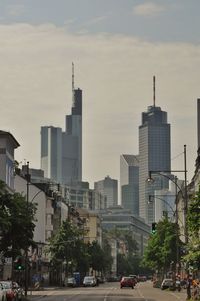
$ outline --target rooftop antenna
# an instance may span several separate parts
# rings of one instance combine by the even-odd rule
[[[155,76],[153,76],[153,105],[155,108],[155,98],[156,100],[155,91]]]
[[[72,105],[74,108],[74,64],[72,61]]]

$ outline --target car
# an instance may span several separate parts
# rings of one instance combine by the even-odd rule
[[[143,282],[147,281],[147,277],[143,275],[139,275],[138,278],[138,282]]]
[[[161,288],[162,290],[167,289],[172,289],[174,285],[173,284],[173,280],[170,278],[167,278],[163,279],[163,280],[161,284]]]
[[[19,301],[17,300],[21,301],[25,295],[24,289],[16,282],[11,283],[13,284],[13,290],[15,291],[16,295],[16,300]]]
[[[76,281],[74,277],[68,277],[66,280],[66,285],[69,287],[75,287],[76,285]]]
[[[6,301],[6,291],[1,283],[0,284],[0,301]]]
[[[131,287],[133,290],[135,283],[135,282],[133,278],[131,277],[122,277],[121,282],[120,280],[120,285],[121,289],[124,287]]]
[[[13,286],[13,282],[11,281],[2,281],[0,282],[3,287],[3,288],[6,292],[6,300],[9,301],[15,301],[17,298],[17,293],[14,288]]]
[[[134,275],[130,274],[129,277],[133,278],[135,285],[137,284],[138,280],[138,279],[137,275]]]
[[[180,280],[176,280],[175,284],[175,288],[176,290],[181,291],[181,281]]]
[[[85,276],[83,281],[83,285],[84,287],[89,286],[93,287],[97,285],[97,282],[95,277],[93,276]]]

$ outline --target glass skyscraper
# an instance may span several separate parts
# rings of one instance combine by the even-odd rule
[[[124,154],[120,156],[120,175],[121,197],[121,205],[126,209],[130,209],[132,213],[136,216],[140,215],[139,214],[139,161],[138,156]]]
[[[154,182],[150,184],[147,180],[149,176],[149,171],[171,171],[171,154],[170,131],[170,124],[167,123],[167,113],[161,110],[161,108],[154,105],[153,106],[149,106],[147,112],[142,112],[142,123],[139,127],[139,159],[140,163],[139,174],[139,215],[144,218],[146,223],[151,224],[155,219],[155,214],[154,199],[149,203],[149,196],[151,197],[154,193],[155,190],[164,189],[168,189],[169,184],[169,180],[165,177],[155,173],[152,174],[152,178],[154,178]]]
[[[49,178],[53,180],[58,183],[69,185],[74,185],[78,182],[82,181],[82,89],[73,89],[73,101],[72,105],[71,114],[66,116],[66,129],[63,133],[61,128],[57,128],[52,126],[45,126],[41,127],[41,168],[44,172],[45,177]]]

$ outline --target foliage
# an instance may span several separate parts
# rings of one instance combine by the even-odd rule
[[[52,261],[55,266],[62,262],[66,262],[66,273],[71,272],[74,270],[78,271],[82,274],[86,274],[90,268],[97,271],[104,271],[110,263],[108,259],[111,255],[105,253],[109,250],[106,246],[104,251],[98,243],[99,242],[94,241],[91,243],[85,244],[83,238],[84,232],[70,222],[65,220],[56,235],[50,240],[49,251],[50,252]]]
[[[103,267],[103,262],[104,256],[103,251],[100,246],[96,241],[93,241],[91,245],[90,243],[88,246],[89,247],[90,261],[90,266],[91,266],[93,270],[100,271],[102,271]]]
[[[143,261],[143,265],[150,268],[150,269],[162,271],[164,273],[171,268],[172,262],[174,268],[178,260],[177,256],[177,252],[180,257],[180,251],[182,243],[179,238],[179,232],[178,225],[174,223],[171,223],[167,218],[157,224],[157,229],[156,233],[152,235],[149,239],[147,248],[145,250]]]
[[[4,182],[0,181],[0,217],[1,231],[0,248],[4,257],[12,257],[14,261],[18,255],[21,255],[21,251],[26,250],[31,246],[35,246],[33,239],[35,224],[34,225],[36,208],[35,204],[29,203],[27,204],[25,197],[18,193],[11,194],[6,190],[6,186]]]
[[[200,267],[200,185],[198,190],[189,205],[187,217],[187,221],[189,238],[189,242],[187,248],[187,254],[184,258],[186,262],[193,265],[194,268],[199,269]]]
[[[49,251],[51,255],[52,259],[53,262],[64,261],[68,262],[73,261],[76,247],[77,239],[78,241],[83,233],[77,228],[77,227],[66,220],[65,222],[64,220],[59,230],[50,240]]]
[[[103,264],[104,262],[102,269],[102,271],[106,274],[110,272],[111,270],[112,264],[113,262],[111,246],[110,245],[109,240],[103,231],[103,240],[102,244],[103,254]]]
[[[137,254],[138,248],[136,240],[132,237],[132,232],[128,230],[123,230],[116,228],[114,228],[108,231],[104,231],[104,236],[107,237],[108,241],[112,240],[116,241],[117,245],[117,274],[120,275],[124,274],[128,275],[129,274],[133,274],[137,272],[139,273],[140,267],[140,259],[138,255]],[[110,267],[111,269],[111,264]]]

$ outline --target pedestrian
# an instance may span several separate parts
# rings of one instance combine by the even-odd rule
[[[187,299],[185,300],[190,300],[191,298],[191,280],[189,274],[187,277],[187,282],[186,286],[187,292]]]

